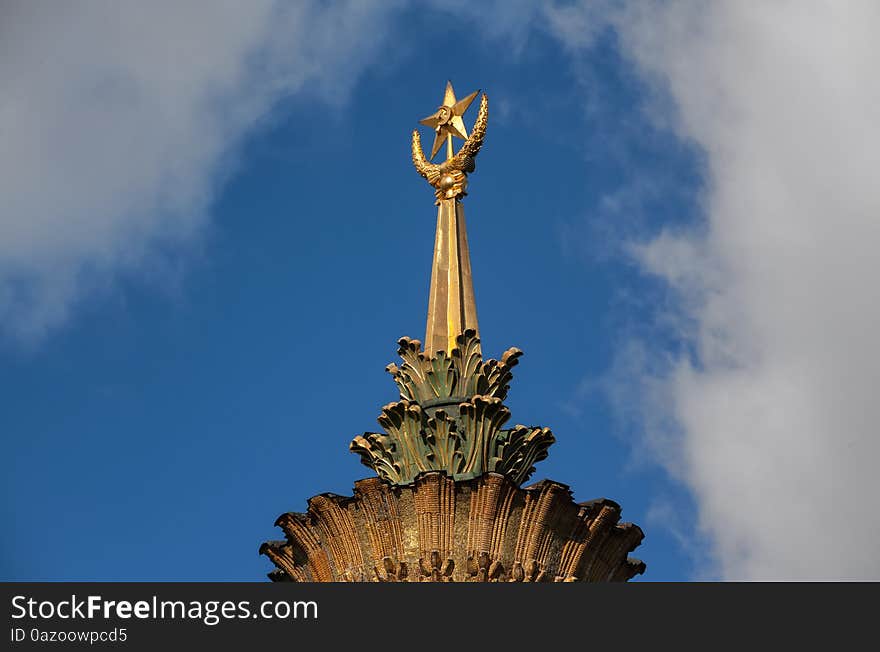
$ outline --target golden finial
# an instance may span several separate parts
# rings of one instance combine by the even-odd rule
[[[468,135],[462,116],[480,91],[475,91],[460,101],[456,100],[451,82],[448,81],[443,102],[435,113],[419,122],[436,130],[430,160],[424,155],[418,130],[414,130],[412,136],[412,158],[417,171],[434,187],[437,200],[458,198],[466,194],[466,175],[475,169],[475,158],[483,144],[488,118],[488,100],[486,94],[482,95],[478,114],[472,133]],[[447,147],[447,160],[440,164],[430,163],[445,140]],[[452,137],[465,140],[458,153],[453,155]]]
[[[439,164],[432,163],[425,157],[418,130],[414,130],[412,136],[412,157],[416,169],[435,189],[436,203],[439,207],[432,270],[424,351],[429,356],[441,350],[449,354],[456,348],[459,336],[471,330],[476,338],[479,333],[464,213],[460,200],[466,193],[467,175],[475,169],[475,158],[483,144],[488,118],[488,100],[486,94],[482,95],[479,111],[472,132],[468,135],[462,116],[479,92],[472,93],[460,101],[456,99],[451,82],[447,82],[443,102],[435,113],[420,122],[436,130],[431,157],[436,155],[445,139],[447,146],[447,160]],[[454,136],[465,141],[458,152],[453,155],[452,140]]]

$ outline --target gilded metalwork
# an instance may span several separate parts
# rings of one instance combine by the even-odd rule
[[[466,193],[467,181],[484,140],[488,117],[488,100],[484,93],[474,127],[469,135],[461,117],[478,93],[457,101],[450,82],[440,108],[421,122],[435,130],[432,159],[445,139],[448,159],[437,165],[426,159],[417,130],[412,133],[412,156],[416,169],[434,187],[438,213],[424,351],[420,341],[404,337],[398,341],[401,364],[386,367],[397,387],[400,399],[383,407],[378,421],[384,431],[356,436],[349,446],[376,475],[356,482],[353,497],[322,493],[309,499],[307,513],[285,512],[276,521],[286,540],[265,542],[260,549],[277,567],[268,576],[275,581],[320,582],[524,582],[625,581],[644,571],[644,563],[627,555],[640,544],[644,534],[636,525],[620,522],[620,505],[605,499],[575,504],[568,486],[547,480],[521,488],[555,440],[549,428],[519,425],[504,429],[511,413],[504,403],[521,350],[510,347],[499,360],[483,359],[478,331],[469,250],[461,199]],[[465,140],[457,154],[452,151],[453,137]]]
[[[478,331],[477,314],[463,206],[457,199],[445,199],[441,202],[438,213],[424,342],[426,353],[431,354],[441,351],[450,352],[455,346],[456,337],[468,330]]]
[[[460,199],[466,194],[467,174],[475,170],[475,159],[484,141],[488,118],[488,99],[484,93],[481,99],[480,107],[472,133],[468,135],[461,117],[476,96],[476,92],[457,102],[452,87],[448,82],[443,104],[434,115],[424,119],[422,123],[435,128],[435,139],[431,159],[436,153],[442,138],[448,143],[448,159],[440,164],[429,163],[424,154],[418,130],[414,130],[412,138],[412,155],[416,170],[434,187],[438,211],[425,340],[425,351],[429,354],[452,350],[457,336],[470,329],[479,333],[464,212]],[[464,143],[458,153],[453,155],[451,145],[453,136],[464,139]]]
[[[434,164],[425,158],[418,129],[412,132],[412,159],[418,173],[427,180],[435,190],[436,199],[438,204],[444,199],[458,199],[466,195],[467,175],[475,170],[475,159],[483,144],[488,120],[488,97],[483,93],[474,128],[457,153],[452,156],[450,144],[449,158],[441,164]],[[446,133],[447,142],[451,144],[452,132]]]
[[[420,121],[421,124],[428,126],[435,130],[435,138],[432,148],[430,159],[434,158],[445,140],[448,147],[448,158],[451,158],[451,145],[453,136],[463,140],[467,139],[467,130],[461,117],[479,92],[475,91],[460,101],[457,100],[450,80],[448,82],[445,90],[443,103],[439,106],[437,112]]]

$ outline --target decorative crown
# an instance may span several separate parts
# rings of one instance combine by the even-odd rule
[[[387,367],[399,390],[401,400],[384,406],[378,419],[386,434],[368,432],[354,438],[349,449],[360,455],[362,463],[371,468],[382,478],[395,485],[410,485],[421,472],[444,471],[455,480],[471,479],[489,472],[500,473],[519,486],[535,471],[534,464],[547,457],[547,449],[556,441],[548,428],[517,425],[510,429],[501,429],[511,416],[504,403],[514,367],[522,353],[518,348],[507,349],[500,360],[483,360],[476,331],[469,329],[456,338],[457,345],[450,354],[440,350],[430,357],[421,351],[421,342],[406,337],[400,339],[398,352],[403,361],[402,367],[392,364]]]

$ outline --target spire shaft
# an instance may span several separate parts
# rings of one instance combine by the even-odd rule
[[[469,328],[478,332],[476,309],[463,205],[455,198],[441,200],[439,204],[436,235],[433,260],[424,350],[430,356],[440,350],[450,353],[456,344],[456,337]]]

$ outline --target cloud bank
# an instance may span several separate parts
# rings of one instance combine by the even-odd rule
[[[239,2],[76,3],[5,2],[0,27],[0,143],[0,330],[6,335],[34,342],[65,322],[77,301],[122,274],[162,264],[162,257],[190,243],[204,227],[210,202],[242,137],[267,117],[280,99],[305,89],[328,102],[340,101],[375,49],[383,43],[385,18],[393,2],[288,3],[254,0]]]
[[[880,345],[880,293],[877,289],[880,234],[880,130],[879,119],[880,6],[871,2],[676,3],[635,4],[616,19],[623,47],[673,108],[677,133],[705,151],[708,170],[704,223],[698,232],[665,232],[632,248],[645,271],[667,281],[679,297],[678,334],[694,352],[666,361],[657,356],[628,380],[646,389],[645,436],[660,461],[694,492],[700,526],[713,543],[718,575],[730,579],[880,579],[880,526],[878,461],[880,457]]]

